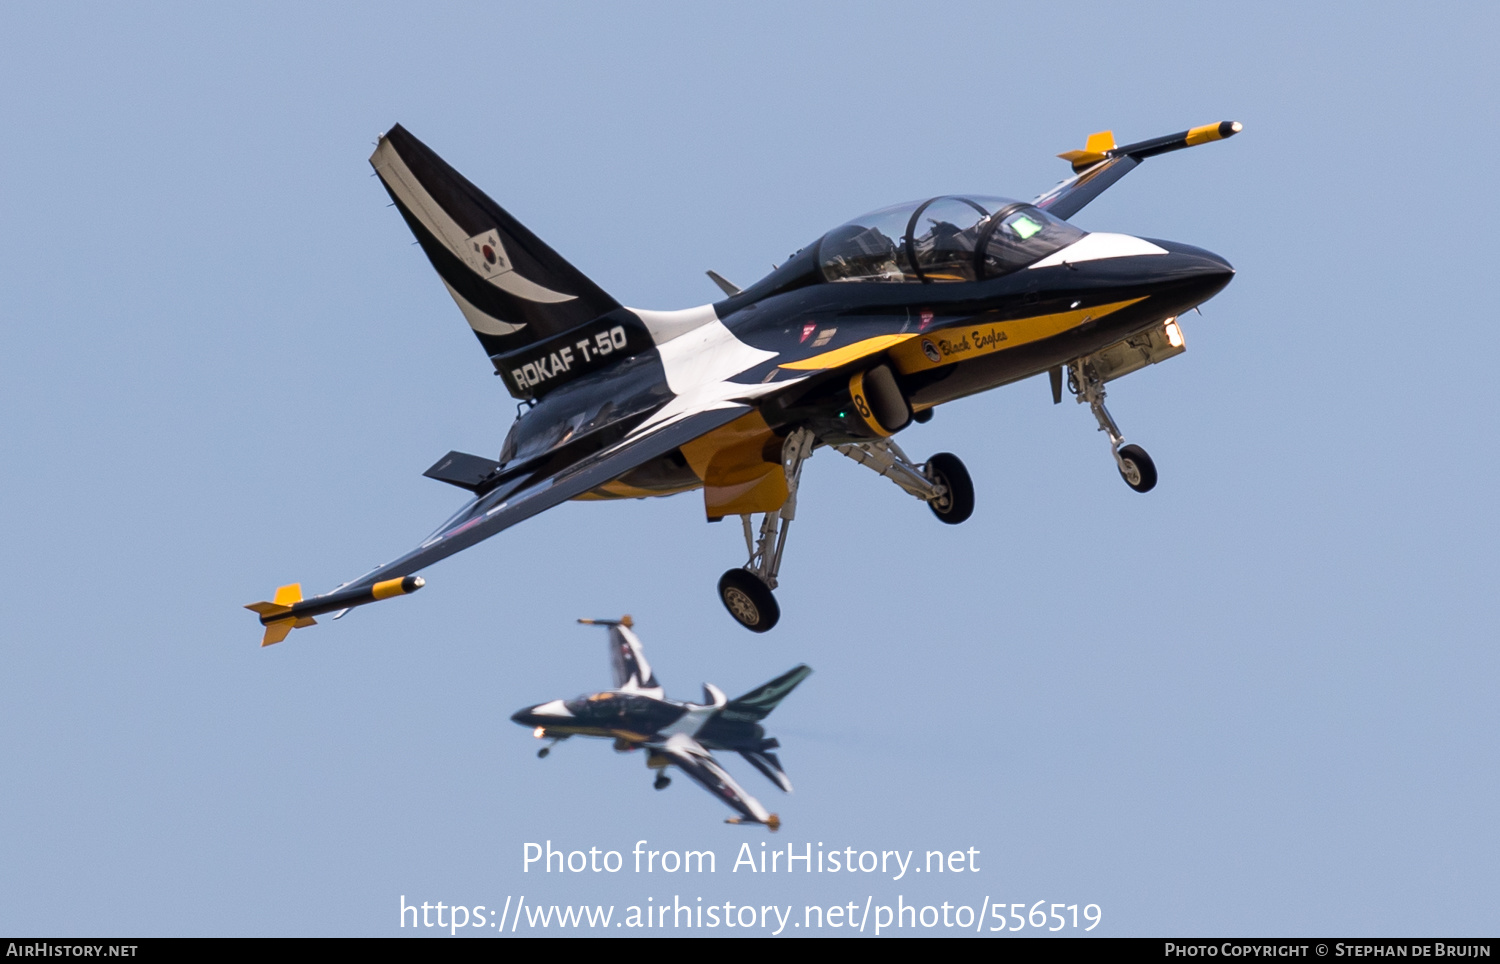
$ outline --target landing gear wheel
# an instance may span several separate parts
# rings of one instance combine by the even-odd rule
[[[551,751],[551,747],[547,747],[539,750],[537,754],[538,758],[545,759],[549,755]]]
[[[764,633],[775,626],[780,616],[779,607],[770,588],[755,575],[743,569],[731,569],[724,573],[718,583],[718,592],[725,607],[736,621],[753,632]]]
[[[975,502],[974,487],[967,469],[958,457],[949,453],[937,453],[929,458],[924,468],[924,473],[929,480],[945,487],[947,491],[943,496],[928,503],[932,511],[942,523],[954,525],[964,522],[972,515]]]
[[[1119,468],[1121,476],[1133,490],[1143,493],[1150,491],[1156,484],[1158,479],[1157,471],[1152,460],[1143,448],[1133,444],[1122,447],[1119,451],[1120,464]]]
[[[667,788],[671,784],[671,779],[663,774],[664,775],[659,775],[653,783],[653,788],[659,791]]]

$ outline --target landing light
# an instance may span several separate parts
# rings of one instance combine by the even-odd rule
[[[545,727],[539,726],[534,729],[533,734],[534,737],[539,739],[545,737]]]
[[[1165,334],[1171,347],[1176,348],[1181,348],[1184,344],[1184,338],[1175,316],[1166,320],[1164,327]]]

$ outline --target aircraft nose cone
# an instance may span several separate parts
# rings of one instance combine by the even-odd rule
[[[1227,260],[1210,251],[1190,245],[1154,239],[1149,240],[1166,251],[1149,283],[1159,296],[1182,298],[1182,311],[1207,300],[1223,289],[1235,275],[1235,269]]]
[[[1225,259],[1218,255],[1203,249],[1194,249],[1190,252],[1183,252],[1183,256],[1194,260],[1196,270],[1207,276],[1221,277],[1227,282],[1235,273],[1233,266]]]
[[[522,725],[529,725],[532,718],[534,708],[529,707],[513,713],[511,717],[512,721]]]

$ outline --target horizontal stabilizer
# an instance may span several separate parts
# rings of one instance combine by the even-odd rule
[[[477,493],[498,474],[500,463],[483,457],[455,451],[451,451],[423,473],[424,477],[435,479]]]
[[[744,750],[740,751],[742,757],[785,792],[792,792],[791,783],[777,757],[766,750]]]
[[[728,296],[732,297],[741,293],[741,289],[713,270],[708,270],[706,273],[711,280]]]

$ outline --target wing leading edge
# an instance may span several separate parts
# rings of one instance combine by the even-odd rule
[[[505,482],[469,503],[444,523],[417,548],[324,595],[311,597],[267,614],[252,604],[266,626],[272,620],[295,626],[312,625],[302,617],[329,612],[331,604],[338,600],[348,608],[388,597],[379,593],[358,592],[402,578],[486,539],[545,510],[606,483],[639,466],[736,419],[750,411],[750,405],[726,404],[720,407],[650,424],[615,444],[554,472],[523,475]]]

